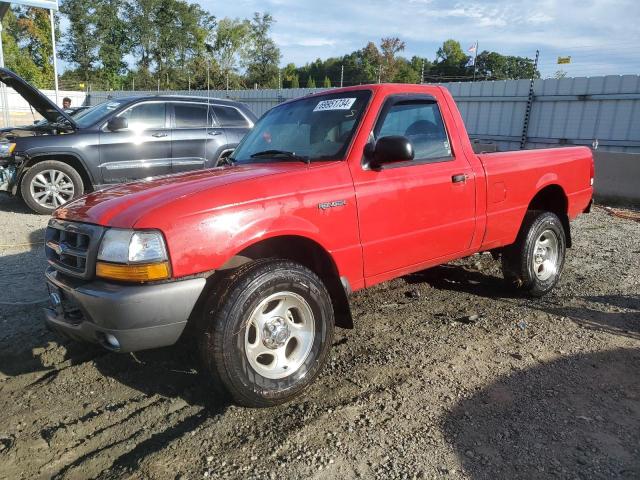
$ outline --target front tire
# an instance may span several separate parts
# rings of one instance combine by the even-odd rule
[[[266,407],[284,403],[299,395],[319,374],[326,360],[333,339],[334,319],[332,302],[324,284],[316,274],[299,264],[281,259],[255,262],[241,266],[228,277],[211,297],[205,309],[198,335],[199,352],[205,368],[217,386],[238,404],[250,407]]]
[[[65,163],[53,160],[48,160],[37,163],[28,170],[21,180],[20,193],[26,204],[34,211],[41,214],[50,214],[58,207],[82,195],[84,191],[84,185],[80,174],[72,167]]]
[[[561,221],[555,213],[531,210],[527,212],[515,243],[505,249],[502,255],[502,268],[505,281],[511,286],[534,297],[540,297],[551,291],[559,281],[565,261],[566,245],[566,234]]]

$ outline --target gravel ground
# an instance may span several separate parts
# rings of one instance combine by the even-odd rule
[[[45,330],[37,302],[46,296],[42,275],[45,263],[40,242],[47,218],[29,214],[17,201],[0,198],[0,286],[3,294],[0,306],[0,479],[58,478],[183,478],[387,478],[490,478],[640,478],[640,223],[613,217],[598,209],[574,222],[574,241],[559,288],[542,300],[518,298],[503,290],[498,265],[489,255],[482,255],[389,282],[351,297],[357,326],[353,331],[338,330],[331,356],[323,375],[306,394],[288,405],[254,411],[224,404],[205,388],[188,345],[129,355],[112,354],[89,345],[75,344]]]

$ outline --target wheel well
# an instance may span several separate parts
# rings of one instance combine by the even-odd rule
[[[249,261],[268,258],[287,259],[302,264],[318,275],[324,283],[331,297],[334,309],[336,325],[345,328],[353,328],[353,322],[346,292],[333,259],[325,249],[313,240],[299,236],[281,236],[264,240],[248,247],[226,262],[222,270],[235,268]]]
[[[82,179],[84,186],[84,192],[86,193],[93,190],[93,183],[89,174],[82,162],[76,157],[72,155],[64,155],[48,154],[45,156],[39,156],[35,157],[29,162],[28,167],[31,167],[40,162],[49,160],[53,160],[68,164],[78,172]]]
[[[570,226],[568,215],[568,199],[563,189],[558,185],[549,185],[540,190],[531,201],[527,210],[541,210],[551,212],[557,215],[561,221],[566,234],[566,244],[568,248],[572,246]]]

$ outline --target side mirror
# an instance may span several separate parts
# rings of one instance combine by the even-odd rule
[[[374,146],[369,146],[365,149],[365,153],[369,159],[369,166],[374,169],[380,168],[383,164],[396,162],[409,161],[414,159],[414,151],[411,142],[405,136],[386,136],[377,140]]]
[[[128,128],[128,120],[124,117],[113,117],[107,124],[107,128],[108,130],[113,132],[124,129]]]

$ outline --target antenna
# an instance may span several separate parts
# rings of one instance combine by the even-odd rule
[[[210,61],[208,58],[207,63],[207,102],[206,125],[206,136],[204,141],[203,150],[204,148],[203,157],[205,160],[205,167],[207,160],[207,149],[208,139],[211,132],[209,132],[209,126],[213,127],[214,120],[214,116],[210,106]],[[213,167],[218,167],[217,162]]]

